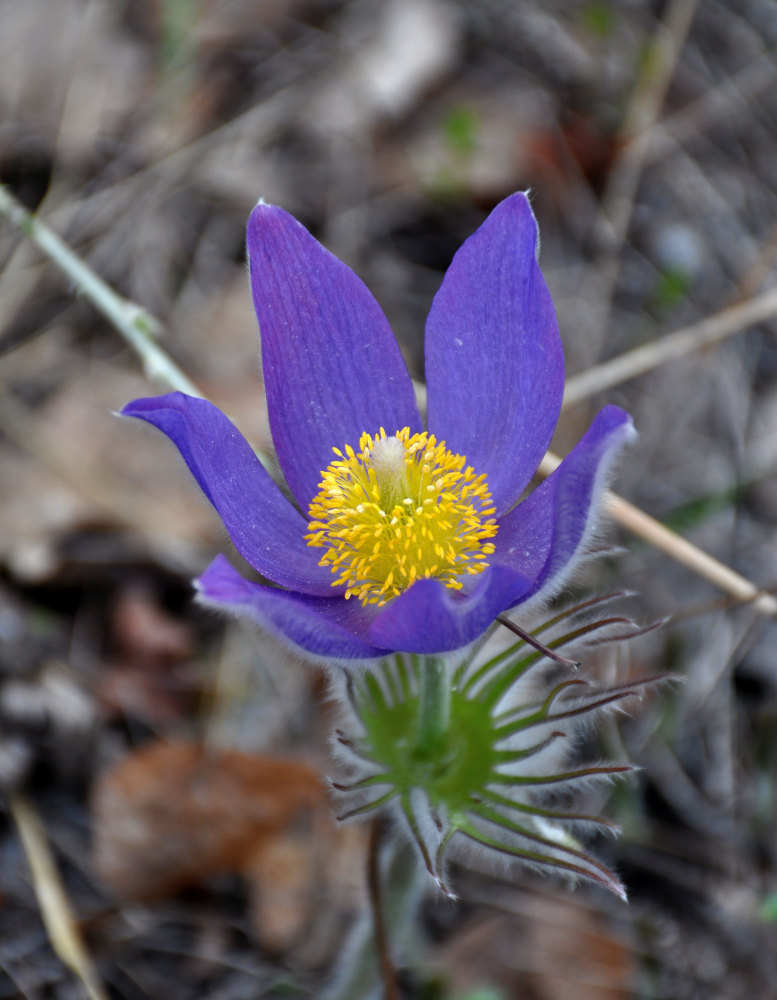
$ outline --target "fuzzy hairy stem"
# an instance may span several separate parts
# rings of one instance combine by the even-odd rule
[[[449,728],[451,691],[450,684],[444,662],[440,657],[425,657],[418,660],[420,693],[418,718],[417,749],[420,756],[430,759],[440,746]]]

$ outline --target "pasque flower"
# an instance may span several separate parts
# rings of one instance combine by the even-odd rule
[[[616,407],[606,407],[553,475],[521,500],[552,437],[560,410],[564,378],[562,346],[551,300],[537,262],[538,230],[525,194],[515,194],[501,202],[456,254],[430,309],[426,329],[427,429],[423,425],[407,370],[383,312],[360,279],[283,210],[260,202],[247,224],[251,289],[261,332],[262,361],[272,438],[293,503],[275,483],[232,423],[208,401],[177,393],[135,400],[122,413],[150,422],[172,440],[221,519],[237,551],[269,584],[247,580],[220,555],[196,582],[203,601],[252,618],[272,634],[318,660],[365,661],[398,652],[434,655],[468,646],[508,609],[547,601],[563,587],[586,548],[606,470],[619,446],[633,433],[628,415]]]
[[[528,615],[560,591],[587,550],[602,484],[615,453],[634,432],[627,413],[607,406],[551,477],[522,498],[552,438],[560,409],[564,378],[562,348],[552,303],[537,262],[538,230],[526,195],[516,194],[501,202],[457,253],[431,306],[426,331],[427,427],[423,426],[410,379],[384,314],[360,279],[283,210],[260,202],[248,223],[248,255],[272,437],[290,500],[228,418],[209,402],[180,393],[136,400],[122,410],[167,433],[219,515],[236,549],[268,583],[246,579],[220,555],[196,582],[201,601],[253,619],[285,643],[324,663],[368,662],[365,671],[332,673],[346,725],[336,736],[349,783],[335,785],[348,803],[345,816],[387,809],[404,828],[436,883],[449,893],[445,862],[452,841],[592,880],[622,895],[617,877],[584,850],[573,834],[577,826],[611,826],[599,817],[575,813],[545,801],[546,786],[571,788],[630,770],[627,764],[568,765],[578,720],[630,699],[642,688],[640,680],[601,690],[574,676],[558,680],[552,669],[573,664],[558,653],[583,649],[591,636],[597,642],[640,632],[620,616],[580,624],[597,599],[554,614],[529,634],[503,614],[519,607]],[[497,618],[519,632],[519,642],[495,654],[480,642]],[[552,667],[545,684],[541,664]]]

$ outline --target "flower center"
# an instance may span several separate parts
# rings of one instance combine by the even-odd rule
[[[329,565],[336,577],[332,586],[346,586],[345,597],[357,596],[363,604],[384,604],[423,578],[435,578],[454,590],[462,588],[461,576],[482,573],[495,546],[486,540],[495,537],[497,526],[485,475],[476,475],[471,467],[465,467],[466,457],[454,454],[427,432],[411,434],[407,427],[388,437],[382,427],[376,437],[366,433],[360,438],[358,454],[349,444],[344,452],[333,449],[338,458],[328,466],[308,511],[311,521],[306,539],[308,546],[326,549],[319,564]]]

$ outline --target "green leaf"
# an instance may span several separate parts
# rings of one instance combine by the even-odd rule
[[[759,908],[759,917],[763,922],[768,923],[777,924],[777,892],[771,892],[763,900]]]
[[[609,39],[614,29],[616,21],[615,14],[611,5],[603,0],[595,0],[583,8],[580,13],[580,19],[585,28],[592,34],[603,40]]]
[[[443,129],[447,144],[453,154],[468,159],[477,148],[478,144],[479,119],[476,111],[464,105],[460,105],[450,109],[443,123]]]
[[[654,307],[660,312],[665,313],[671,311],[686,297],[692,283],[692,278],[685,270],[678,268],[669,268],[660,274],[653,292]]]

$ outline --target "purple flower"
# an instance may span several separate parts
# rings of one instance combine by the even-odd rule
[[[556,472],[518,504],[551,440],[560,410],[564,378],[562,348],[552,303],[536,259],[538,229],[525,194],[506,198],[458,251],[433,302],[427,322],[425,346],[429,433],[424,432],[410,378],[384,314],[362,281],[282,209],[259,203],[248,222],[248,251],[253,297],[261,332],[262,361],[272,435],[280,466],[297,507],[287,499],[231,422],[209,402],[179,393],[135,400],[122,413],[148,421],[170,437],[221,518],[238,552],[271,586],[246,580],[220,555],[196,582],[203,602],[252,618],[273,635],[319,659],[366,660],[399,651],[430,654],[454,650],[473,642],[503,611],[546,601],[564,585],[586,547],[605,473],[618,447],[634,433],[627,413],[606,406]]]

